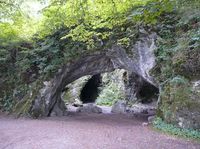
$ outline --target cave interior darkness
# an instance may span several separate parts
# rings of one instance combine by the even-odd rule
[[[101,74],[96,74],[98,75],[93,75],[85,84],[81,91],[80,96],[80,100],[84,103],[95,103],[96,100],[99,94],[100,93],[99,88],[102,84],[102,79]],[[149,103],[153,102],[153,101],[158,99],[159,89],[149,83],[145,81],[144,81],[138,90],[136,94],[137,99],[140,99],[141,103],[146,104],[144,103]]]
[[[139,91],[136,95],[137,98],[141,100],[141,103],[150,103],[156,100],[157,101],[159,93],[159,89],[156,87],[145,81],[144,82],[139,90]]]
[[[93,75],[86,83],[82,89],[80,94],[80,98],[83,103],[94,103],[99,94],[99,89],[97,89],[101,86],[102,82],[102,79],[101,74],[96,74],[98,75]]]

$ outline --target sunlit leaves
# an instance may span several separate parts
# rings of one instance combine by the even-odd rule
[[[33,1],[38,1],[36,0],[27,0],[29,1],[21,0],[1,0],[0,3],[0,37],[1,45],[9,44],[11,42],[16,42],[20,40],[29,40],[31,39],[33,34],[35,34],[38,29],[38,23],[36,19],[35,18],[31,18],[28,10],[23,7],[27,7],[28,6],[23,4]]]
[[[141,22],[149,24],[156,24],[159,16],[163,13],[172,11],[173,7],[173,3],[169,0],[72,0],[64,1],[52,0],[50,5],[44,10],[43,15],[43,23],[41,23],[41,32],[44,36],[50,34],[48,33],[53,32],[62,27],[66,27],[71,28],[71,31],[62,38],[70,37],[74,40],[88,43],[93,44],[92,37],[100,33],[105,34],[96,30],[108,29],[112,31],[113,27],[120,26],[124,24],[128,21],[137,22]]]
[[[171,9],[170,0],[53,0],[49,1],[49,5],[42,12],[42,17],[39,22],[32,18],[30,18],[29,12],[25,10],[17,10],[17,8],[12,5],[8,5],[12,2],[21,8],[23,8],[19,6],[23,6],[29,1],[19,0],[10,0],[0,4],[0,6],[6,6],[7,11],[5,13],[12,9],[14,10],[11,16],[5,17],[10,25],[10,29],[18,34],[18,37],[27,39],[31,37],[33,34],[37,33],[38,37],[42,38],[54,32],[63,27],[71,28],[71,31],[63,37],[70,37],[74,40],[81,41],[92,44],[92,37],[100,33],[104,34],[104,33],[96,30],[107,29],[112,30],[113,27],[123,25],[127,20],[138,21],[142,21],[147,23],[151,23],[155,24],[159,15],[168,9]],[[46,0],[38,0],[41,2],[46,2]],[[38,1],[36,0],[28,0],[31,1]],[[103,35],[101,35],[105,37],[107,35]],[[106,32],[105,34],[110,34]],[[3,8],[0,12],[2,12]]]
[[[163,13],[171,12],[175,6],[174,3],[174,1],[166,0],[152,0],[147,3],[147,4],[143,6],[133,10],[132,13],[129,17],[133,16],[132,17],[133,19],[137,21],[141,21],[145,23],[156,24],[159,16],[160,17]]]

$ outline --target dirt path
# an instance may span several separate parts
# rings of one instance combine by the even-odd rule
[[[145,120],[141,118],[134,118],[129,116],[119,115],[99,114],[101,115],[93,114],[71,114],[71,115],[63,117],[48,118],[40,120],[23,119],[19,119],[9,118],[4,116],[0,116],[0,149],[200,149],[200,144],[193,142],[181,139],[179,139],[156,132],[147,127],[142,126],[142,124]]]

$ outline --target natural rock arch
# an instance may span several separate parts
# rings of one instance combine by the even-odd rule
[[[115,45],[111,49],[102,50],[101,52],[97,52],[93,54],[82,57],[72,63],[69,63],[64,66],[51,81],[44,83],[45,85],[40,91],[39,95],[37,97],[34,101],[31,110],[33,117],[48,116],[52,114],[59,115],[64,115],[65,107],[61,98],[61,93],[65,86],[79,78],[83,76],[90,75],[94,75],[106,72],[110,72],[116,69],[124,69],[128,71],[136,74],[148,82],[155,86],[157,86],[154,80],[149,74],[149,70],[153,68],[155,64],[154,49],[156,48],[155,43],[156,38],[155,34],[144,35],[132,46],[131,55],[126,53],[126,50],[119,46]]]

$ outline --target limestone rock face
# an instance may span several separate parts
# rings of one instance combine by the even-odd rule
[[[51,115],[49,116],[62,116],[66,114],[66,111],[67,109],[63,100],[57,100],[57,101],[53,108],[51,112]]]
[[[125,83],[124,87],[125,85],[125,94],[128,101],[135,101],[137,100],[136,95],[138,91],[141,86],[141,84],[143,80],[141,77],[133,73],[127,73],[124,80],[125,80],[124,85]]]
[[[113,104],[111,112],[113,113],[120,114],[126,113],[126,108],[127,106],[125,101],[120,100],[118,101]]]
[[[53,110],[55,105],[58,104],[62,104],[57,106],[58,107],[65,107],[65,105],[59,101],[63,99],[61,98],[62,92],[66,85],[67,85],[74,81],[83,76],[90,75],[98,74],[104,72],[109,72],[114,70],[113,64],[112,64],[111,60],[107,57],[105,53],[101,52],[103,53],[98,53],[91,55],[86,56],[88,57],[81,58],[78,60],[72,63],[66,64],[57,74],[51,81],[48,81],[48,84],[44,84],[44,86],[40,91],[37,97],[34,101],[31,110],[31,115],[36,118],[38,117],[47,116],[51,115],[52,110]],[[60,110],[64,111],[66,109],[64,108]]]
[[[144,104],[138,103],[136,104],[135,104],[128,108],[127,111],[128,112],[135,115],[140,114],[144,114],[150,116],[155,115],[156,113],[156,108],[155,103],[149,104]]]
[[[89,76],[86,76],[82,77],[69,84],[64,88],[67,90],[63,90],[62,96],[62,100],[66,101],[65,102],[70,104],[71,103],[78,104],[76,105],[81,105],[82,103],[81,104],[80,94],[82,89],[87,82],[91,77]]]
[[[106,72],[111,72],[116,69],[123,69],[136,74],[146,81],[155,86],[157,86],[153,78],[149,75],[149,71],[152,69],[155,64],[154,49],[156,48],[155,43],[156,38],[157,38],[156,34],[152,33],[146,34],[142,33],[138,39],[132,46],[131,50],[133,54],[128,54],[127,51],[120,46],[114,45],[110,48],[88,55],[69,63],[62,67],[55,76],[49,81],[48,85],[44,85],[37,97],[33,102],[30,112],[34,117],[47,116],[51,115],[51,112],[54,111],[55,106],[61,108],[61,111],[65,111],[65,106],[62,101],[61,95],[63,90],[67,85],[83,76],[90,75],[100,74]],[[63,112],[56,112],[59,113]]]
[[[127,77],[126,81],[125,82],[125,90],[126,100],[131,101],[129,102],[134,103],[138,101],[139,101],[143,103],[149,103],[155,101],[157,101],[159,92],[159,89],[153,85],[146,81],[140,76],[134,73],[129,72],[126,77]]]

